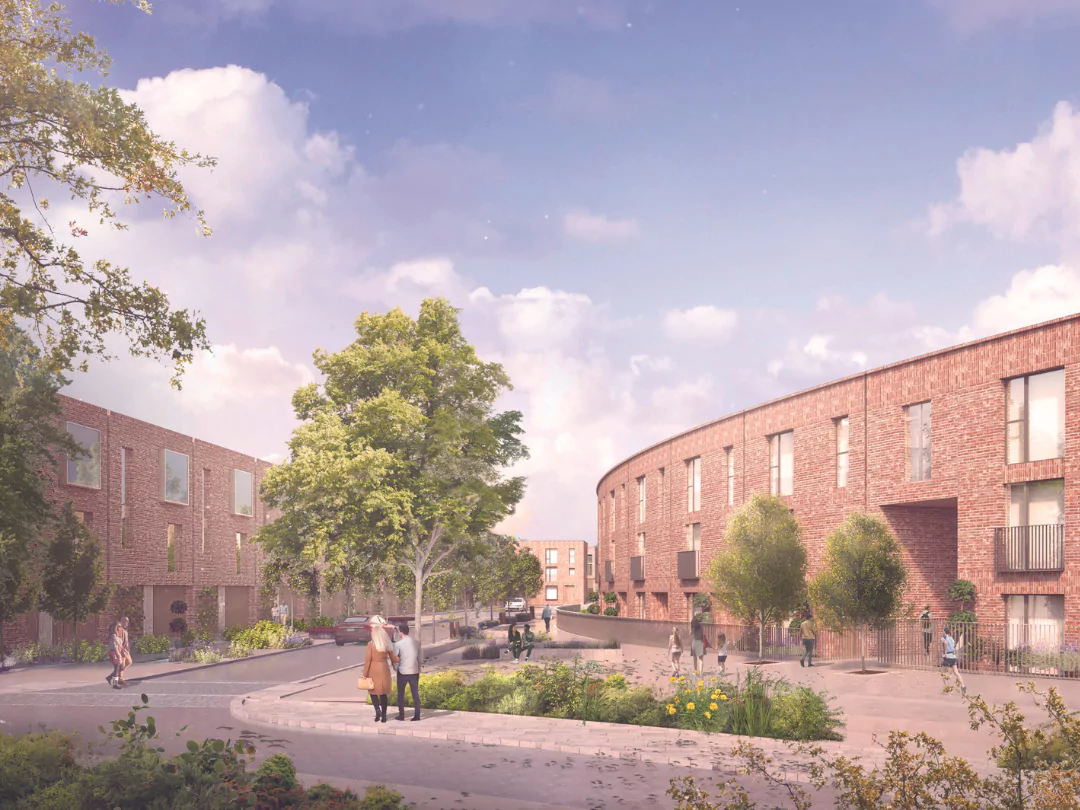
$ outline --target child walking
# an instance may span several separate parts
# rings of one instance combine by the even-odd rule
[[[718,638],[718,658],[719,670],[721,675],[726,674],[726,662],[728,655],[728,651],[726,635],[727,634],[721,633]]]
[[[672,666],[672,673],[676,678],[680,673],[680,662],[682,651],[682,644],[679,632],[677,627],[673,627],[671,635],[669,638],[668,651],[669,659]]]

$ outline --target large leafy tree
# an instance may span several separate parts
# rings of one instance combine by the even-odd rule
[[[72,622],[75,630],[91,616],[100,612],[108,604],[111,593],[110,585],[103,581],[101,551],[97,538],[75,513],[69,501],[62,509],[54,538],[48,547],[44,575],[42,580],[41,607],[54,619]]]
[[[40,566],[40,533],[54,517],[54,510],[46,495],[46,482],[59,464],[58,452],[79,457],[83,452],[58,425],[61,414],[58,392],[66,380],[43,367],[34,343],[19,329],[10,326],[0,329],[0,651],[4,649],[3,624],[34,605],[36,598],[37,570]]]
[[[157,197],[164,202],[166,218],[191,211],[191,204],[177,174],[187,166],[210,167],[215,161],[179,148],[150,131],[142,112],[111,88],[85,78],[84,74],[107,76],[111,61],[88,34],[72,32],[59,4],[42,5],[41,0],[0,0],[0,177],[7,184],[0,188],[0,328],[21,322],[33,324],[45,351],[41,358],[54,370],[86,367],[86,355],[107,355],[106,337],[115,332],[126,336],[133,355],[169,358],[174,367],[174,385],[196,349],[208,348],[203,321],[186,310],[174,310],[161,289],[133,280],[128,269],[104,259],[88,264],[71,244],[93,227],[125,229],[117,214],[119,206]],[[69,198],[85,210],[85,221],[53,222],[50,196]],[[195,214],[200,232],[209,237],[210,231],[201,212]],[[146,0],[136,0],[134,4],[149,14]]]
[[[764,629],[766,624],[781,619],[797,608],[804,598],[807,557],[798,522],[785,503],[778,497],[756,495],[735,513],[727,532],[726,547],[713,559],[708,576],[716,601],[729,612],[759,625],[759,654],[764,658]]]
[[[880,520],[862,513],[854,513],[827,538],[825,549],[824,565],[810,583],[810,602],[818,618],[827,626],[839,629],[859,627],[861,638],[861,670],[866,671],[866,629],[883,627],[894,619],[903,608],[902,600],[907,580],[907,574],[899,545],[887,526]]]
[[[293,434],[288,462],[269,472],[262,490],[267,503],[282,510],[282,517],[257,536],[272,547],[292,542],[324,559],[345,550],[355,565],[370,569],[372,581],[396,581],[398,568],[409,574],[417,619],[422,614],[425,584],[450,571],[450,555],[512,513],[524,492],[524,479],[504,475],[504,469],[528,455],[521,441],[520,412],[496,412],[495,401],[511,384],[500,364],[482,362],[461,332],[457,310],[441,299],[425,299],[415,321],[399,309],[383,314],[364,313],[354,323],[358,339],[335,355],[319,350],[314,359],[325,380],[297,390],[292,403],[302,424]]]

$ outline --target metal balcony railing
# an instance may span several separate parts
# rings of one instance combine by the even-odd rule
[[[679,580],[695,580],[699,578],[699,552],[695,550],[678,552],[677,565]]]
[[[1064,570],[1064,524],[1045,524],[1028,526],[1000,527],[994,529],[994,545],[996,570],[1000,573],[1019,572],[1055,572]]]
[[[639,582],[645,580],[644,565],[645,556],[635,556],[630,558],[630,579],[635,582]]]

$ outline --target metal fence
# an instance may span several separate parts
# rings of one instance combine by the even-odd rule
[[[835,632],[823,629],[816,633],[814,659],[823,662],[861,662],[864,643],[867,667],[933,670],[941,666],[943,629],[948,625],[956,642],[959,668],[979,673],[1080,679],[1080,624],[1052,621],[1024,624],[1018,622],[951,624],[942,619],[923,620],[900,620],[881,630]],[[680,627],[684,649],[689,649],[689,624],[585,614],[559,609],[558,618],[559,629],[589,638],[665,648],[674,625]],[[759,655],[766,660],[781,661],[798,659],[805,652],[798,626],[766,626],[763,653],[759,652],[759,634],[757,626],[734,623],[703,624],[710,654],[715,654],[721,634],[725,636],[729,651]]]

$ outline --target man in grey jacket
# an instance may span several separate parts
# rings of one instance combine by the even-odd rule
[[[419,643],[409,635],[410,631],[408,624],[401,624],[398,629],[401,635],[400,639],[394,643],[394,651],[399,660],[397,668],[397,697],[398,715],[396,719],[400,721],[405,721],[405,690],[407,684],[410,688],[414,710],[413,721],[420,721],[420,703],[418,686],[420,670],[420,650]]]

